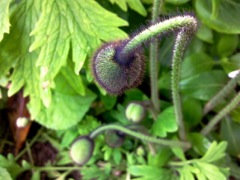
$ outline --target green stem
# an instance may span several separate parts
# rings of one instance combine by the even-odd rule
[[[172,95],[175,112],[175,114],[177,121],[179,129],[179,136],[181,140],[186,141],[186,134],[183,120],[182,107],[180,96],[180,86],[179,88],[180,75],[181,63],[184,53],[184,51],[188,42],[189,36],[189,34],[185,33],[184,30],[181,30],[178,34],[176,40],[174,48],[173,56],[172,61],[172,83],[171,81],[172,87]]]
[[[206,135],[213,129],[216,124],[220,122],[220,120],[236,107],[239,104],[240,100],[240,91],[227,106],[223,109],[211,120],[210,121],[201,131],[201,134],[205,136]]]
[[[81,168],[78,166],[65,166],[63,167],[32,167],[32,169],[39,171],[60,171],[73,170],[71,171],[75,170],[79,170]]]
[[[185,27],[186,28],[187,28],[192,31],[190,32],[195,32],[197,28],[197,21],[194,17],[189,15],[184,15],[186,16],[179,16],[166,20],[162,22],[157,23],[150,26],[146,29],[141,32],[130,39],[122,49],[121,52],[121,54],[126,55],[126,56],[141,45],[143,43],[152,38],[156,36],[159,36],[161,33],[171,31],[178,30]]]
[[[27,152],[29,159],[30,163],[33,165],[34,165],[34,161],[32,155],[29,143],[27,142],[26,141],[26,146]]]
[[[151,89],[151,100],[153,105],[154,111],[154,119],[156,119],[157,115],[160,111],[160,106],[159,99],[157,82],[158,78],[158,70],[159,72],[158,65],[158,42],[159,41],[155,40],[150,44],[150,52],[149,56],[150,62],[150,71]],[[157,22],[158,17],[160,13],[161,6],[162,0],[154,0],[152,14],[152,19],[151,23],[154,24]]]
[[[39,135],[40,137],[43,131],[43,128],[41,128],[34,137],[28,145],[28,147],[26,147],[16,156],[15,156],[14,160],[16,161],[25,153],[27,153],[25,152],[29,149],[27,148],[30,147],[36,142],[39,137]]]
[[[220,92],[216,95],[205,105],[204,110],[204,115],[205,115],[210,111],[226,96],[231,92],[232,92],[232,91],[236,85],[239,80],[240,82],[240,73],[238,73],[236,77],[230,80],[227,85],[226,84]]]
[[[167,163],[171,166],[184,166],[190,164],[194,162],[194,160],[189,160],[185,161],[177,161],[179,162],[174,161]]]
[[[93,139],[94,138],[100,134],[107,130],[114,130],[121,131],[121,132],[134,137],[151,143],[155,143],[167,146],[174,147],[176,146],[184,148],[189,148],[190,146],[191,145],[187,142],[183,142],[171,140],[168,140],[156,138],[139,133],[126,128],[118,125],[104,125],[106,126],[102,126],[96,129],[91,133],[90,133],[89,137]]]

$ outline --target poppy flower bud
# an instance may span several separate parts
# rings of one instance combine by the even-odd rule
[[[93,74],[97,83],[105,89],[108,93],[116,95],[121,94],[126,90],[132,88],[137,87],[142,81],[144,73],[145,67],[145,59],[142,48],[139,48],[124,56],[121,52],[121,46],[125,45],[125,41],[114,41],[100,47],[94,56],[92,60],[92,68]]]
[[[81,165],[83,165],[88,162],[88,161],[91,157],[93,152],[94,146],[94,141],[90,138],[87,136],[83,136],[75,140],[71,146],[70,151],[70,155],[73,161],[78,164]]]

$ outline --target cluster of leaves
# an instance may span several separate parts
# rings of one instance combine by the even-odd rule
[[[102,124],[109,123],[116,123],[126,126],[132,124],[125,118],[125,108],[129,102],[149,100],[149,83],[147,74],[142,86],[138,89],[130,90],[120,97],[109,96],[100,88],[94,84],[89,65],[92,54],[102,42],[119,39],[127,37],[127,33],[144,23],[151,15],[152,0],[106,0],[102,1],[86,0],[45,0],[41,1],[27,0],[14,1],[10,0],[0,1],[0,96],[6,96],[4,89],[7,89],[7,96],[11,96],[20,90],[24,89],[24,95],[30,97],[28,108],[31,115],[31,119],[46,127],[57,130],[53,132],[46,130],[52,136],[46,139],[59,151],[56,163],[45,165],[50,168],[69,165],[59,173],[58,168],[48,175],[54,178],[65,178],[70,172],[68,168],[72,162],[68,154],[68,149],[74,139],[80,135],[85,135]],[[168,148],[140,142],[131,138],[126,138],[122,146],[114,149],[107,146],[102,135],[95,139],[95,147],[93,156],[86,166],[78,167],[72,165],[72,169],[80,171],[84,180],[97,178],[101,180],[110,179],[137,179],[141,180],[160,179],[196,179],[203,180],[226,179],[230,175],[236,179],[240,178],[237,165],[239,158],[240,149],[238,145],[240,128],[239,107],[221,122],[219,129],[211,134],[211,140],[198,133],[202,127],[204,122],[208,120],[223,107],[236,92],[234,91],[226,98],[208,115],[203,114],[203,105],[215,95],[228,81],[227,74],[231,71],[238,69],[240,65],[240,44],[239,40],[240,26],[240,21],[236,18],[240,12],[240,3],[236,0],[221,0],[217,1],[201,0],[165,0],[161,8],[161,17],[175,14],[181,9],[185,11],[195,11],[200,23],[198,32],[188,47],[182,66],[181,79],[180,83],[181,87],[184,120],[188,136],[193,147],[185,153],[179,148]],[[158,84],[160,91],[162,112],[158,116],[155,122],[149,113],[141,124],[146,129],[150,129],[149,133],[158,137],[175,139],[178,129],[175,119],[171,99],[170,74],[170,62],[174,41],[174,37],[168,36],[167,39],[161,39],[159,50],[160,68]],[[16,163],[16,159],[11,154],[7,157],[0,155],[0,178],[8,179],[15,178],[25,170],[35,170],[32,179],[39,179],[42,170],[25,161],[20,165]]]

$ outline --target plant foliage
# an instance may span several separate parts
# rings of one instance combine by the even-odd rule
[[[138,140],[132,137],[125,136],[121,145],[112,148],[107,145],[105,138],[108,133],[102,134],[93,140],[95,144],[91,159],[83,166],[78,166],[74,164],[69,156],[69,149],[73,141],[79,136],[85,136],[100,126],[107,124],[115,124],[120,125],[142,134],[154,136],[159,139],[178,140],[179,126],[174,113],[174,106],[171,95],[171,61],[175,36],[167,33],[152,41],[158,41],[158,92],[160,96],[160,111],[155,113],[151,106],[150,99],[149,61],[146,62],[147,68],[143,82],[138,88],[131,89],[118,96],[109,95],[94,82],[92,73],[89,65],[94,53],[103,43],[126,38],[130,35],[138,33],[148,25],[151,19],[153,0],[27,0],[2,0],[0,4],[0,115],[0,141],[0,179],[16,179],[25,171],[31,171],[33,179],[40,179],[42,172],[46,172],[48,178],[57,179],[67,179],[73,177],[73,171],[81,175],[83,180],[100,179],[168,180],[213,180],[240,179],[239,166],[240,108],[238,107],[222,118],[206,136],[201,133],[214,116],[220,113],[223,108],[230,103],[233,97],[237,95],[239,88],[237,82],[231,91],[223,97],[219,101],[209,112],[204,114],[205,106],[230,80],[227,74],[240,68],[240,22],[238,18],[240,11],[240,2],[236,0],[220,0],[216,1],[202,0],[166,0],[161,2],[159,19],[163,20],[170,16],[184,12],[196,12],[196,17],[199,22],[199,29],[190,41],[181,64],[180,91],[182,101],[183,117],[187,140],[192,146],[186,150],[179,147],[167,147]],[[1,116],[8,107],[8,100],[22,90],[29,101],[27,105],[32,121],[41,125],[41,133],[27,140],[26,145],[17,156],[3,151],[13,144],[5,139],[3,131],[5,118]],[[30,160],[25,162],[23,154],[27,152],[27,156],[31,157],[31,146],[37,142],[48,142],[58,151],[55,161],[48,162],[41,166],[36,165]],[[136,101],[141,103],[147,112],[138,125],[128,120],[125,114],[125,110],[128,104]],[[150,42],[143,46],[148,61],[149,57],[148,50]],[[118,136],[123,138],[122,133]]]

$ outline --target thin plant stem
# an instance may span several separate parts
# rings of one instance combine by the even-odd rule
[[[149,56],[150,62],[150,71],[151,89],[151,100],[153,105],[154,111],[154,119],[156,119],[157,115],[160,111],[160,106],[159,99],[158,88],[157,84],[159,67],[158,66],[158,40],[156,39],[151,42],[150,45],[150,52]],[[161,8],[162,0],[154,0],[153,4],[152,17],[151,23],[154,24],[157,22],[160,12]]]
[[[56,167],[50,167],[46,166],[48,167],[32,167],[32,169],[39,171],[67,171],[72,170],[70,171],[76,170],[80,170],[80,167],[78,166],[70,166]]]
[[[185,30],[184,29],[180,31],[177,36],[174,48],[172,62],[172,83],[171,81],[172,87],[172,95],[175,113],[175,114],[179,129],[179,136],[181,140],[186,141],[186,134],[183,120],[182,107],[180,96],[180,90],[179,86],[180,74],[181,62],[183,57],[184,51],[188,42],[189,35],[183,31]]]
[[[37,140],[40,136],[43,131],[43,128],[41,128],[31,141],[29,144],[29,147],[31,147]],[[16,156],[15,156],[14,160],[17,161],[25,152],[26,154],[27,148],[27,147],[26,147]]]
[[[182,166],[190,164],[194,162],[194,158],[193,160],[181,161],[176,161],[178,162],[174,161],[167,163],[171,166]]]
[[[184,28],[184,27],[189,29],[193,32],[195,32],[197,28],[197,21],[195,17],[188,15],[184,15],[186,16],[179,16],[166,20],[162,22],[157,23],[150,26],[146,29],[141,32],[130,39],[121,50],[121,54],[126,55],[126,56],[141,45],[143,43],[150,39],[163,33],[163,32],[167,32],[177,30]]]
[[[204,115],[205,115],[210,111],[226,96],[231,92],[232,92],[232,91],[236,85],[239,80],[240,82],[240,73],[238,73],[237,76],[230,80],[227,84],[227,85],[224,86],[222,90],[221,90],[206,104],[204,108]]]
[[[190,147],[190,143],[186,142],[184,142],[172,140],[161,139],[145,135],[141,133],[136,132],[125,127],[124,127],[117,125],[104,125],[106,126],[102,126],[96,129],[90,133],[89,137],[93,139],[94,138],[100,134],[107,130],[114,130],[121,131],[121,132],[134,137],[142,140],[145,141],[152,143],[154,143],[167,146],[174,147],[181,147],[185,149]]]
[[[26,141],[26,146],[27,152],[29,159],[30,163],[33,165],[34,165],[34,161],[32,155],[29,143],[27,142]]]
[[[219,112],[216,116],[212,118],[208,124],[201,130],[201,134],[205,136],[206,135],[213,129],[216,124],[220,122],[220,120],[224,117],[238,105],[240,101],[240,92],[239,92],[228,105]]]

